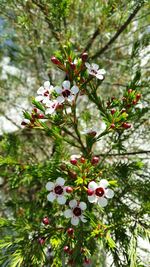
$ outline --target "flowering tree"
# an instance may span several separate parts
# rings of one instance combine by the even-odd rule
[[[92,55],[88,57],[87,52],[96,40],[100,31],[99,26],[83,50],[76,45],[68,44],[64,46],[60,39],[61,34],[58,30],[57,20],[60,14],[65,25],[65,13],[66,7],[62,6],[59,13],[54,1],[52,10],[54,18],[52,25],[50,18],[47,14],[47,9],[51,10],[51,2],[46,7],[38,1],[28,1],[23,7],[29,8],[30,20],[35,10],[40,9],[52,32],[53,37],[58,41],[60,48],[51,59],[53,65],[57,70],[55,80],[43,79],[43,83],[38,90],[32,102],[33,106],[31,111],[25,110],[22,124],[28,140],[19,142],[15,135],[2,141],[1,148],[4,157],[0,161],[2,168],[2,176],[6,178],[5,190],[8,216],[5,212],[0,220],[0,227],[2,231],[0,261],[2,266],[20,267],[43,266],[106,266],[106,260],[109,267],[113,261],[114,266],[146,267],[137,251],[138,237],[148,238],[148,211],[149,205],[147,201],[149,184],[147,167],[137,156],[141,151],[128,152],[128,148],[133,146],[138,148],[137,131],[142,132],[141,127],[147,121],[145,116],[148,111],[146,102],[142,99],[146,97],[141,89],[139,70],[136,69],[122,90],[117,89],[112,95],[109,87],[115,85],[111,82],[107,84],[105,78],[111,75],[108,69],[94,63],[94,59],[103,53],[121,33],[142,6],[137,5],[125,22],[105,46],[97,50],[98,44],[94,46]],[[35,147],[30,160],[28,160],[28,152],[34,143]],[[40,135],[40,140],[34,140],[38,131]],[[26,149],[26,161],[22,155],[24,149]],[[39,147],[43,152],[41,159],[38,151]],[[24,23],[23,17],[20,17],[20,23]],[[41,48],[37,45],[41,55],[43,55]],[[132,53],[137,53],[137,45]],[[122,75],[127,79],[122,67]],[[34,41],[31,47],[31,52],[34,46]],[[45,50],[45,56],[49,52]],[[31,138],[31,144],[27,143]],[[133,70],[130,65],[129,71]],[[50,153],[49,146],[52,148]],[[40,34],[40,30],[36,35]],[[12,219],[11,213],[13,209]]]

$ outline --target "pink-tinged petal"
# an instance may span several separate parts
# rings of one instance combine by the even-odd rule
[[[77,217],[72,217],[71,220],[71,224],[75,226],[78,225],[79,221],[79,218]]]
[[[97,201],[97,196],[95,195],[91,195],[93,196],[88,196],[88,199],[90,203],[96,203]]]
[[[105,188],[109,185],[109,183],[106,179],[103,179],[99,182],[99,186]]]
[[[85,202],[81,202],[80,201],[79,206],[81,210],[85,210],[87,207],[86,203]]]
[[[107,199],[103,197],[99,197],[98,200],[98,204],[102,207],[108,206],[107,205],[108,202]]]
[[[56,101],[60,104],[64,102],[65,100],[66,99],[62,96],[60,96],[56,98]]]
[[[77,206],[77,201],[74,199],[70,201],[69,204],[70,207],[73,208]]]
[[[64,89],[70,89],[70,81],[67,81],[67,80],[63,82],[62,85]]]
[[[105,192],[105,196],[108,198],[113,198],[114,194],[114,191],[111,189],[106,189]]]
[[[72,215],[72,210],[71,209],[67,209],[66,211],[65,209],[64,216],[67,218],[71,218],[73,214]]]
[[[83,223],[86,223],[87,222],[86,218],[82,215],[81,214],[80,218]]]
[[[94,63],[92,63],[91,66],[92,69],[96,71],[99,69],[99,65],[98,65]]]
[[[65,184],[65,180],[61,177],[58,177],[56,180],[56,184],[62,186]]]
[[[47,200],[51,202],[52,202],[56,199],[56,195],[52,192],[50,192],[47,196]]]
[[[49,103],[49,97],[43,97],[43,103],[45,104]]]
[[[53,190],[54,186],[54,183],[52,182],[48,182],[46,185],[46,189],[50,191]]]
[[[66,197],[62,196],[58,196],[57,198],[57,202],[62,205],[64,205],[66,202]]]
[[[77,86],[73,86],[71,89],[71,92],[76,95],[79,91],[79,88]]]
[[[67,99],[70,103],[71,102],[73,101],[75,97],[72,95],[71,95],[67,97]]]
[[[45,81],[44,84],[44,88],[47,90],[49,90],[50,86],[50,82],[49,81]]]
[[[42,86],[37,90],[37,94],[44,94],[45,90],[43,86]]]
[[[102,80],[104,79],[104,76],[100,74],[97,74],[95,75],[97,79]]]
[[[62,88],[61,88],[57,86],[53,89],[55,90],[57,94],[61,94],[62,92]]]
[[[50,92],[48,93],[52,93],[54,91],[54,87],[51,85],[48,91]]]
[[[99,69],[97,72],[97,73],[102,75],[106,74],[106,71],[103,69]]]
[[[85,66],[89,69],[91,68],[89,63],[87,62],[85,62]]]
[[[98,186],[97,183],[96,183],[93,181],[92,181],[88,184],[88,188],[91,189],[95,190]]]
[[[42,101],[43,101],[44,97],[45,96],[40,95],[36,97],[35,96],[35,100],[39,102]]]

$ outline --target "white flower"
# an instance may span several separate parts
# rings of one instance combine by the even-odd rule
[[[104,79],[104,74],[107,72],[103,69],[99,69],[99,66],[97,64],[93,63],[91,65],[87,62],[85,62],[85,66],[87,67],[87,70],[89,74],[96,77],[97,79],[102,80]]]
[[[53,90],[53,86],[49,84],[51,83],[49,81],[45,81],[47,82],[44,82],[44,86],[41,86],[37,91],[38,96],[35,98],[35,100],[40,102],[41,100],[44,104],[48,103],[46,102],[50,100],[49,99],[50,95]]]
[[[79,202],[79,203],[74,199],[69,202],[69,205],[71,209],[67,209],[64,213],[64,216],[67,218],[71,218],[71,224],[76,226],[76,224],[77,226],[80,220],[85,223],[86,222],[88,221],[84,218],[83,212],[87,207],[86,203],[84,202]]]
[[[66,203],[66,197],[63,195],[66,193],[64,183],[65,185],[65,180],[63,178],[59,177],[57,178],[55,183],[51,182],[48,182],[46,185],[46,189],[50,191],[50,192],[47,196],[48,201],[53,202],[56,198],[57,200],[57,202],[62,205]]]
[[[75,85],[70,88],[70,81],[64,81],[62,84],[62,88],[61,88],[57,86],[54,88],[55,90],[60,96],[56,97],[58,98],[56,99],[59,104],[63,103],[66,99],[67,100],[71,102],[73,101],[76,95],[79,91],[79,88]]]
[[[96,203],[96,202],[103,207],[105,207],[107,204],[108,203],[107,198],[112,198],[114,195],[114,191],[111,189],[107,189],[107,188],[109,184],[107,180],[103,179],[98,183],[98,184],[93,181],[89,183],[88,188],[93,190],[93,194],[89,196],[88,197],[89,202],[92,203]]]
[[[50,114],[50,115],[55,112],[57,108],[59,105],[59,103],[55,100],[51,101],[50,99],[48,102],[47,100],[45,114],[48,115],[46,114]]]

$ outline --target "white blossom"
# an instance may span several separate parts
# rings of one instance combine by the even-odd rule
[[[47,197],[48,201],[52,202],[56,199],[58,203],[62,205],[66,203],[66,199],[65,194],[66,194],[65,187],[66,189],[65,185],[64,187],[65,181],[62,177],[59,177],[57,178],[55,183],[53,182],[48,182],[46,185],[46,189],[51,192],[47,195]]]
[[[104,79],[104,76],[106,72],[104,69],[99,69],[99,66],[97,64],[93,63],[91,65],[87,62],[85,62],[85,66],[87,67],[87,70],[89,74],[96,77],[97,79],[102,80]]]
[[[70,88],[71,84],[70,86],[70,81],[65,81],[62,83],[62,87],[60,87],[56,86],[54,89],[59,95],[56,100],[58,100],[56,101],[60,104],[64,102],[65,102],[66,99],[68,101],[71,102],[75,99],[75,97],[79,91],[79,88],[75,85]]]
[[[71,218],[71,224],[76,226],[77,225],[78,225],[80,220],[85,223],[88,221],[84,218],[83,212],[87,207],[86,203],[84,202],[76,202],[78,201],[74,199],[69,202],[70,209],[68,209],[64,212],[64,216],[67,218]]]

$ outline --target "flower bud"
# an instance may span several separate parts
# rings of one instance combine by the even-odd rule
[[[127,129],[131,128],[131,124],[124,122],[122,125],[122,127],[125,129]]]
[[[56,65],[60,65],[62,63],[54,56],[52,56],[51,59],[52,63],[54,63]]]
[[[84,54],[83,52],[81,56],[82,60],[83,61],[85,61],[83,62],[87,61],[88,57],[88,53],[84,52]]]
[[[94,165],[98,164],[100,159],[98,158],[100,157],[95,156],[91,159],[91,163]]]
[[[42,222],[44,223],[42,224],[48,225],[50,222],[48,217],[44,217],[46,218],[43,218]]]
[[[72,193],[73,192],[73,188],[69,186],[66,188],[66,192],[68,193]]]

